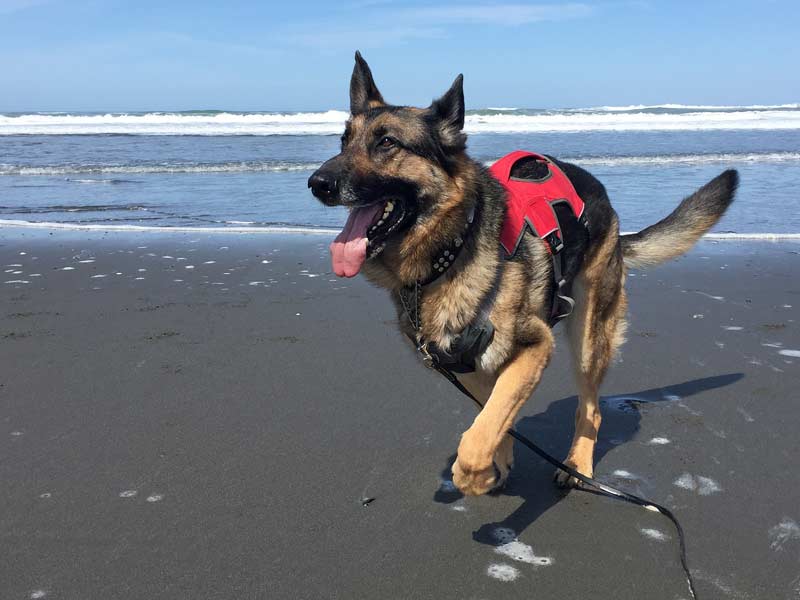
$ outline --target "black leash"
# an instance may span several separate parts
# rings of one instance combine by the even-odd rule
[[[678,520],[672,512],[665,507],[630,493],[623,491],[584,475],[555,458],[526,437],[512,428],[508,430],[507,434],[525,446],[547,462],[594,489],[578,488],[583,491],[610,496],[661,514],[668,518],[674,524],[679,540],[679,549],[680,562],[685,575],[691,597],[696,600],[697,596],[693,580],[688,566],[684,531]],[[483,406],[468,389],[460,383],[455,375],[434,362],[431,367],[442,375],[463,394],[472,400],[481,410]]]

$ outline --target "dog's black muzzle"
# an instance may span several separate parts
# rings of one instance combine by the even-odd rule
[[[313,195],[327,206],[334,206],[340,203],[340,199],[341,175],[342,171],[341,164],[341,154],[328,160],[315,171],[308,179],[308,186],[311,190]]]
[[[311,190],[314,196],[324,203],[330,205],[335,204],[335,199],[338,194],[338,180],[333,173],[326,171],[320,169],[310,176],[308,182],[308,186]]]

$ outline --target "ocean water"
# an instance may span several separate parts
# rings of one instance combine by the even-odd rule
[[[346,114],[340,110],[315,113],[231,113],[214,110],[176,113],[80,114],[0,114],[0,221],[127,227],[340,227],[345,219],[344,210],[323,208],[308,192],[305,180],[318,165],[337,152]],[[584,166],[604,183],[626,231],[641,229],[666,215],[685,196],[726,168],[738,168],[742,179],[738,199],[714,231],[756,234],[800,234],[800,105],[721,107],[670,105],[548,110],[499,108],[468,111],[469,153],[486,164],[517,148],[548,153]]]

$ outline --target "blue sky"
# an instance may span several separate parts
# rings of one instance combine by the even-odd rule
[[[360,0],[333,2],[222,2],[78,0],[0,0],[0,110],[180,110],[213,108],[233,110],[315,110],[347,107],[347,89],[355,49],[360,49],[372,67],[377,82],[388,102],[423,105],[444,91],[458,72],[464,72],[467,106],[572,107],[650,103],[742,104],[800,102],[799,43],[800,4],[797,0],[708,2],[662,1],[491,2],[464,0],[443,3]]]

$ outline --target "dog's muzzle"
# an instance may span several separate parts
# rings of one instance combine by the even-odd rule
[[[339,188],[339,183],[337,178],[332,172],[321,169],[319,169],[310,176],[308,180],[308,186],[311,190],[313,195],[326,204],[333,204],[338,196]]]

